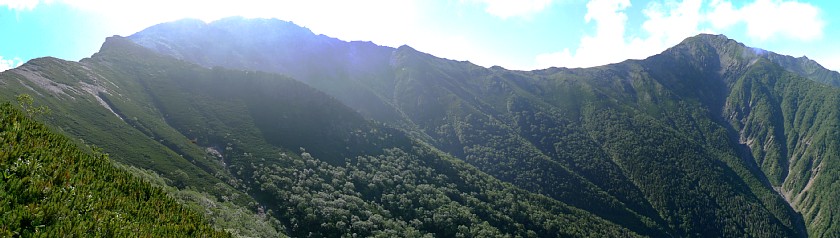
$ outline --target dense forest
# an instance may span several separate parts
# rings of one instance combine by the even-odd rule
[[[566,236],[609,237],[833,237],[840,233],[834,217],[838,212],[838,121],[840,117],[840,75],[808,59],[785,56],[751,48],[720,35],[698,35],[647,59],[581,69],[555,68],[532,71],[516,71],[438,58],[406,46],[391,49],[368,42],[343,42],[279,20],[230,18],[210,23],[187,19],[154,26],[129,37],[108,37],[99,52],[77,63],[42,57],[0,75],[0,99],[10,101],[25,93],[54,112],[36,117],[70,139],[67,146],[97,145],[103,149],[89,152],[104,161],[106,152],[118,169],[146,181],[132,180],[176,201],[204,227],[195,231],[223,230],[235,236],[337,237],[342,236],[539,237]]]

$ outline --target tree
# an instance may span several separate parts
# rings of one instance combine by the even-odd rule
[[[20,107],[25,113],[28,118],[32,118],[33,116],[42,114],[46,114],[50,113],[50,109],[45,106],[41,106],[35,107],[33,106],[34,100],[30,95],[26,94],[19,94],[16,98]]]

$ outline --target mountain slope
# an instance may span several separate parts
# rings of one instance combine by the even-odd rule
[[[639,236],[636,232],[561,202],[504,183],[421,142],[411,139],[400,131],[369,121],[331,97],[286,77],[261,72],[206,68],[151,52],[121,37],[110,37],[97,54],[78,63],[46,58],[32,61],[17,69],[0,74],[4,98],[22,92],[33,93],[36,100],[54,108],[57,113],[47,119],[68,134],[101,145],[119,161],[158,173],[171,185],[210,194],[211,204],[226,202],[250,209],[257,214],[252,224],[267,223],[281,232],[294,236],[384,235],[421,236],[425,235],[450,236]],[[242,234],[242,227],[222,227],[226,229],[239,229],[235,233]],[[216,216],[215,211],[208,208],[206,214]]]
[[[322,35],[314,35],[311,31],[288,22],[261,19],[247,20],[235,17],[219,20],[210,25],[197,20],[187,19],[165,24],[156,25],[129,37],[132,41],[160,53],[209,67],[220,66],[230,68],[280,73],[302,81],[337,98],[343,103],[357,110],[362,114],[380,121],[405,126],[410,126],[402,114],[387,102],[390,95],[376,94],[382,90],[389,90],[394,86],[389,77],[394,74],[388,66],[388,60],[393,49],[376,45],[369,42],[354,42],[348,43]],[[275,47],[281,41],[285,47]],[[304,63],[307,67],[293,67]]]
[[[767,179],[765,183],[781,193],[786,200],[802,215],[811,237],[830,237],[837,233],[832,217],[835,213],[837,190],[829,181],[837,181],[835,166],[837,154],[828,151],[835,151],[838,146],[836,139],[838,114],[837,97],[840,92],[837,88],[824,85],[824,81],[814,79],[812,74],[790,69],[789,65],[777,63],[772,54],[764,53],[759,57],[750,54],[752,50],[724,37],[704,35],[690,39],[671,50],[672,54],[697,54],[701,52],[689,48],[705,48],[719,55],[720,74],[727,87],[726,101],[715,106],[721,114],[720,118],[730,125],[732,137],[737,139],[737,144],[747,148],[749,152],[741,157],[755,165]]]
[[[838,75],[805,58],[795,58],[751,48],[721,36],[699,35],[651,58],[586,69],[554,68],[528,72],[479,67],[469,63],[445,60],[405,47],[395,49],[362,42],[342,42],[281,21],[231,18],[208,24],[192,21],[192,25],[162,24],[128,37],[133,41],[155,51],[209,67],[216,66],[286,73],[332,96],[368,118],[390,124],[502,180],[588,211],[642,234],[685,236],[715,235],[796,236],[832,236],[834,200],[833,172],[834,131],[836,89],[824,85],[838,86]],[[214,34],[226,34],[225,38],[208,38]]]
[[[44,120],[65,133],[75,136],[85,143],[91,143],[107,149],[108,153],[112,154],[116,160],[131,165],[155,170],[167,175],[178,173],[188,173],[191,177],[171,178],[177,184],[190,184],[210,189],[220,180],[187,160],[191,158],[198,159],[207,166],[214,166],[211,161],[206,161],[203,151],[185,148],[189,142],[185,137],[177,135],[159,124],[138,125],[126,124],[135,118],[117,117],[117,110],[109,104],[109,96],[123,92],[116,91],[118,82],[113,82],[111,77],[107,77],[107,73],[92,68],[88,65],[51,58],[42,58],[33,60],[18,68],[5,72],[1,82],[4,86],[2,98],[8,101],[14,100],[15,95],[23,93],[31,94],[42,104],[52,108],[53,113]],[[146,158],[144,159],[125,160],[129,158]],[[152,129],[138,130],[135,127]],[[159,143],[168,140],[169,144]],[[127,143],[133,146],[122,146]]]
[[[159,189],[134,177],[125,171],[113,167],[106,155],[96,152],[92,155],[80,149],[65,137],[54,133],[14,108],[8,102],[0,106],[0,168],[3,172],[3,179],[0,183],[0,233],[4,236],[85,236],[89,235],[104,236],[176,236],[229,237],[230,234],[217,231],[203,221],[201,216],[179,204]]]
[[[395,68],[389,65],[402,64],[403,60],[391,55],[393,49],[362,42],[344,43],[335,39],[313,35],[308,30],[286,23],[274,20],[258,20],[251,22],[233,18],[216,22],[211,25],[203,25],[191,20],[159,25],[129,37],[139,44],[151,47],[159,52],[208,66],[221,66],[288,74],[333,96],[365,115],[382,122],[394,125],[420,138],[429,139],[429,130],[421,130],[413,116],[424,117],[426,111],[439,109],[430,107],[404,109],[394,105],[401,103],[397,95],[421,95],[428,98],[436,97],[424,94],[420,90],[434,90],[414,86],[421,81],[406,80],[402,82],[393,80]],[[492,151],[488,153],[508,158],[534,157],[533,162],[510,164],[514,166],[527,166],[532,170],[542,167],[551,168],[545,176],[539,170],[535,173],[516,173],[517,179],[534,190],[546,190],[552,197],[563,197],[565,201],[586,209],[596,210],[605,207],[623,206],[620,201],[604,193],[598,188],[533,149],[523,145],[524,140],[514,139],[508,148],[527,147],[519,151]],[[601,210],[600,214],[612,216],[615,220],[624,217],[634,217],[625,219],[626,224],[646,232],[657,232],[652,220],[626,208],[615,210]],[[193,39],[233,39],[230,41],[210,41]],[[550,180],[537,185],[537,176]],[[177,36],[161,35],[169,32],[178,32]],[[541,188],[546,184],[553,184],[560,187]],[[226,34],[227,38],[211,37],[217,34]],[[429,111],[428,115],[435,119],[439,116]],[[271,47],[279,43],[290,47]],[[569,191],[583,189],[583,194]],[[408,52],[417,52],[405,47]],[[240,37],[256,35],[260,37]],[[410,76],[403,71],[401,75]],[[450,150],[444,151],[458,155]],[[477,135],[470,131],[468,135]],[[501,168],[496,171],[502,171],[507,169]],[[308,67],[291,67],[302,65]],[[259,49],[273,49],[268,51]]]
[[[105,67],[51,58],[41,58],[30,61],[18,68],[0,73],[0,99],[11,102],[18,94],[29,94],[40,104],[51,108],[52,113],[43,117],[43,121],[59,132],[73,138],[73,142],[79,145],[97,145],[116,162],[145,169],[160,175],[163,182],[155,184],[179,187],[165,189],[169,191],[178,191],[176,198],[190,206],[211,203],[214,208],[200,211],[215,216],[229,215],[238,217],[214,223],[217,228],[244,235],[277,234],[276,228],[260,219],[252,219],[257,212],[254,200],[229,184],[234,178],[222,169],[222,164],[203,148],[195,146],[189,139],[165,124],[163,118],[150,107],[144,107],[145,111],[127,116],[121,112],[129,109],[116,107],[110,99],[114,96],[127,95],[138,92],[119,79],[123,76]],[[149,178],[147,171],[134,174]],[[246,227],[235,223],[246,223]],[[189,193],[197,190],[203,193]],[[216,221],[214,216],[210,221]]]
[[[776,189],[796,208],[801,212],[814,237],[830,237],[840,232],[831,217],[838,213],[837,206],[838,186],[833,182],[840,179],[837,174],[838,166],[838,124],[840,117],[837,111],[840,91],[812,82],[791,79],[799,76],[784,71],[777,65],[765,63],[748,72],[737,86],[731,101],[731,123],[740,129],[741,141],[751,148],[756,162],[764,170]],[[773,107],[750,106],[750,102],[769,102],[776,101]],[[751,112],[742,112],[743,108],[754,108]],[[747,89],[750,84],[755,85],[752,89]]]
[[[643,65],[629,64],[579,70],[551,70],[530,75],[506,72],[501,70],[499,74],[481,77],[459,77],[468,80],[491,80],[499,82],[503,91],[488,91],[497,89],[472,87],[473,95],[501,95],[503,104],[497,103],[497,119],[513,115],[530,120],[515,124],[523,136],[532,138],[528,141],[547,154],[555,153],[554,159],[567,164],[581,174],[597,174],[588,178],[594,181],[607,171],[618,171],[616,178],[626,177],[643,195],[635,199],[646,199],[638,203],[649,206],[677,236],[738,234],[743,229],[746,233],[770,235],[761,232],[779,232],[775,235],[791,236],[796,232],[790,209],[785,210],[783,201],[777,196],[773,207],[769,207],[752,193],[744,180],[751,179],[749,174],[736,174],[731,170],[742,169],[736,164],[730,165],[720,164],[723,159],[735,157],[732,153],[720,152],[705,144],[706,140],[694,141],[693,130],[682,133],[680,128],[695,129],[713,126],[709,113],[694,102],[683,99],[668,90],[655,78],[647,76]],[[708,141],[727,141],[726,133],[719,129],[703,133],[714,137]],[[636,98],[655,97],[659,102],[634,102]],[[522,105],[541,105],[542,109],[521,110]],[[588,150],[578,143],[592,140]],[[769,188],[759,186],[753,190],[770,192]],[[537,85],[529,85],[528,78],[536,78]],[[603,164],[601,168],[586,168],[590,164]],[[774,217],[759,226],[756,221]],[[767,210],[782,210],[778,216]],[[486,158],[493,155],[472,155],[478,158]],[[763,229],[758,227],[778,227],[779,230]],[[599,163],[593,157],[613,163]],[[491,171],[495,165],[491,163],[486,168]],[[484,102],[498,99],[484,97]],[[481,130],[463,134],[480,134]],[[744,215],[757,216],[736,218]],[[473,97],[461,96],[467,100]],[[505,171],[519,172],[514,169]]]
[[[231,18],[208,24],[191,19],[158,25],[127,38],[109,37],[98,54],[77,63],[42,57],[0,75],[0,99],[28,92],[57,112],[44,119],[64,134],[101,146],[119,162],[160,173],[162,183],[187,191],[206,193],[206,199],[249,211],[242,221],[263,226],[249,231],[228,225],[236,234],[288,234],[294,236],[380,235],[385,236],[680,236],[832,237],[838,234],[837,215],[838,111],[838,75],[805,58],[794,58],[750,48],[723,36],[699,35],[647,59],[582,69],[553,68],[526,72],[441,59],[404,46],[396,49],[363,42],[346,42],[314,34],[291,23],[274,20]],[[223,216],[208,208],[204,213]],[[259,71],[288,74],[292,78]]]
[[[215,69],[210,70],[154,54],[124,39],[111,38],[89,62],[138,66],[142,68],[122,68],[122,73],[146,89],[150,101],[166,102],[154,103],[169,125],[201,145],[217,149],[228,171],[238,179],[237,187],[246,191],[267,208],[268,212],[283,222],[290,235],[300,236],[312,233],[329,236],[353,233],[361,235],[433,233],[442,236],[453,236],[457,234],[506,234],[527,236],[530,232],[542,236],[551,234],[584,235],[632,233],[587,213],[524,191],[509,187],[404,136],[401,132],[366,121],[359,115],[330,97],[296,81],[274,75],[256,72]],[[516,200],[490,198],[499,194],[515,195]],[[516,206],[523,206],[521,211],[501,212]],[[542,223],[542,221],[569,221],[563,224]],[[159,74],[149,75],[147,69],[155,69]],[[476,183],[465,179],[484,181]]]

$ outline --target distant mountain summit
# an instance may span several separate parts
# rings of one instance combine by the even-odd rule
[[[724,71],[729,70],[733,70],[754,63],[760,59],[765,59],[780,66],[786,70],[815,81],[836,87],[840,87],[840,73],[826,69],[814,61],[805,57],[795,58],[787,55],[783,55],[757,48],[750,47],[721,35],[701,34],[694,37],[688,38],[676,46],[662,53],[665,54],[673,54],[678,52],[692,54],[696,57],[704,53],[703,57],[720,59],[720,65]],[[707,47],[713,51],[696,52],[704,47]]]
[[[310,30],[285,21],[273,19],[247,19],[239,17],[232,17],[205,24],[196,20],[183,20],[170,24],[166,23],[157,25],[128,37],[138,44],[160,53],[208,67],[222,67],[278,73],[290,76],[328,93],[366,116],[392,123],[408,123],[399,112],[385,102],[390,95],[379,95],[377,91],[392,88],[393,84],[387,78],[393,74],[389,66],[390,59],[393,48],[378,46],[368,42],[345,42],[325,36],[313,34]]]

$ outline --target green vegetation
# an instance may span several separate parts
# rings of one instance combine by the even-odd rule
[[[528,72],[510,71],[496,67],[487,69],[464,62],[443,60],[405,47],[390,49],[358,42],[342,43],[287,23],[273,20],[247,20],[232,18],[204,25],[203,30],[185,31],[195,26],[163,24],[129,37],[145,47],[199,64],[288,74],[334,97],[368,118],[393,126],[501,180],[589,212],[641,234],[655,236],[792,236],[825,234],[826,227],[816,228],[831,220],[825,203],[835,200],[828,195],[817,198],[802,189],[812,180],[810,189],[820,184],[813,172],[828,154],[809,145],[815,144],[801,132],[835,130],[827,126],[811,126],[835,120],[825,116],[815,118],[809,114],[831,115],[838,109],[779,93],[789,89],[764,87],[744,80],[767,79],[769,75],[752,75],[760,66],[769,63],[782,67],[771,75],[787,74],[784,80],[803,84],[802,92],[830,91],[821,95],[830,99],[836,92],[807,79],[835,86],[840,77],[805,58],[794,58],[752,49],[722,36],[703,35],[691,38],[661,54],[647,59],[587,69],[550,69]],[[221,33],[231,40],[201,41]],[[266,30],[274,28],[289,30],[277,35]],[[804,217],[796,211],[805,211],[815,217]],[[776,96],[750,98],[769,93]],[[814,108],[789,114],[799,108]],[[819,187],[821,192],[837,190]]]
[[[147,169],[128,168],[134,173],[154,182],[187,206],[207,215],[214,226],[238,235],[269,236],[284,233],[294,236],[338,236],[356,234],[362,236],[503,236],[638,236],[635,232],[561,202],[511,186],[487,175],[423,143],[410,139],[401,132],[367,120],[329,96],[288,78],[260,72],[208,69],[155,54],[121,38],[109,38],[99,53],[77,65],[58,61],[43,64],[66,63],[68,68],[80,71],[79,75],[93,75],[105,90],[93,95],[66,90],[72,97],[93,97],[85,107],[117,125],[132,143],[152,146],[176,155],[152,157],[153,150],[141,149],[139,155],[123,152],[125,146],[110,144],[126,164]],[[32,69],[30,64],[4,76],[28,86],[25,70]],[[217,182],[197,181],[185,169],[212,174]],[[62,125],[78,114],[54,114],[51,120]],[[64,111],[67,99],[50,100],[49,96],[41,98]],[[35,83],[21,91],[33,89],[47,95],[57,95]],[[42,73],[51,77],[67,77],[56,70]],[[100,133],[97,126],[78,130]],[[101,140],[99,133],[89,140]],[[94,116],[83,120],[103,120]],[[93,81],[82,76],[79,81]],[[76,135],[85,139],[91,135]]]
[[[35,107],[33,105],[34,101],[30,95],[26,94],[19,94],[16,98],[21,109],[25,113],[27,117],[31,118],[36,115],[46,114],[50,112],[49,108],[45,106],[41,106]]]
[[[362,42],[342,42],[281,21],[228,19],[209,24],[189,20],[155,26],[130,38],[110,37],[96,55],[77,63],[48,58],[34,60],[0,75],[0,98],[11,101],[18,95],[26,117],[37,117],[78,142],[99,145],[125,170],[155,185],[150,188],[182,204],[184,213],[203,214],[214,228],[239,236],[278,236],[529,237],[571,236],[604,237],[830,237],[838,232],[838,159],[840,131],[840,90],[833,87],[840,78],[808,60],[756,51],[722,36],[700,35],[650,58],[585,69],[553,68],[527,72],[485,67],[437,58],[406,46],[395,49]],[[41,115],[39,107],[31,107],[33,99],[55,112]]]
[[[0,234],[7,237],[16,236],[140,236],[161,237],[184,236],[211,237],[230,237],[227,233],[216,231],[204,221],[200,215],[182,206],[159,189],[134,177],[125,171],[113,167],[106,154],[101,153],[99,149],[93,149],[94,153],[90,154],[79,149],[64,136],[52,133],[48,128],[30,119],[27,114],[13,108],[11,104],[5,103],[0,106],[0,170],[3,174],[0,189]],[[31,105],[31,100],[27,100],[27,105]]]
[[[633,235],[633,232],[569,206],[504,184],[406,137],[400,132],[365,120],[359,115],[330,97],[294,80],[276,75],[258,72],[203,68],[152,54],[123,39],[112,38],[90,62],[106,62],[119,65],[145,65],[158,71],[149,75],[148,68],[116,67],[125,80],[124,84],[137,83],[149,93],[144,96],[170,126],[200,145],[216,150],[228,173],[236,178],[229,184],[250,194],[261,205],[262,212],[279,220],[290,236],[337,236],[354,233],[360,236],[430,235],[449,236],[477,236],[496,235],[545,236],[559,234],[574,236]],[[131,116],[131,104],[143,101],[111,98],[111,102],[127,117]],[[492,198],[504,195],[512,197],[506,199]],[[483,180],[480,184],[468,180]]]
[[[123,85],[121,79],[115,72],[84,64],[64,61],[52,58],[43,58],[31,61],[26,67],[3,73],[0,78],[3,88],[0,92],[0,99],[11,101],[21,94],[29,94],[39,106],[48,106],[53,113],[36,116],[55,130],[72,138],[71,142],[83,147],[87,144],[98,145],[114,162],[125,164],[125,168],[137,175],[148,178],[144,173],[152,172],[161,176],[159,180],[150,180],[186,206],[204,214],[215,228],[239,235],[254,237],[275,237],[282,232],[282,227],[270,217],[258,216],[258,203],[252,198],[227,183],[233,180],[222,167],[223,163],[187,138],[165,124],[162,117],[142,110],[130,117],[120,117],[115,114],[137,108],[109,106],[111,96],[122,94],[141,100],[141,95],[129,85]],[[150,109],[150,105],[139,105],[144,109]],[[135,168],[143,168],[145,172],[138,172]]]
[[[760,61],[735,84],[729,104],[733,106],[730,112],[732,116],[731,123],[738,128],[743,128],[741,132],[742,139],[752,150],[752,156],[773,185],[792,204],[801,212],[812,237],[830,237],[840,232],[834,222],[826,218],[833,217],[840,212],[837,207],[840,188],[836,182],[840,177],[837,171],[840,147],[838,126],[840,122],[838,111],[840,107],[840,90],[811,81],[802,80],[796,75],[785,71],[779,66],[766,61]],[[750,111],[746,112],[738,108],[754,108]]]

